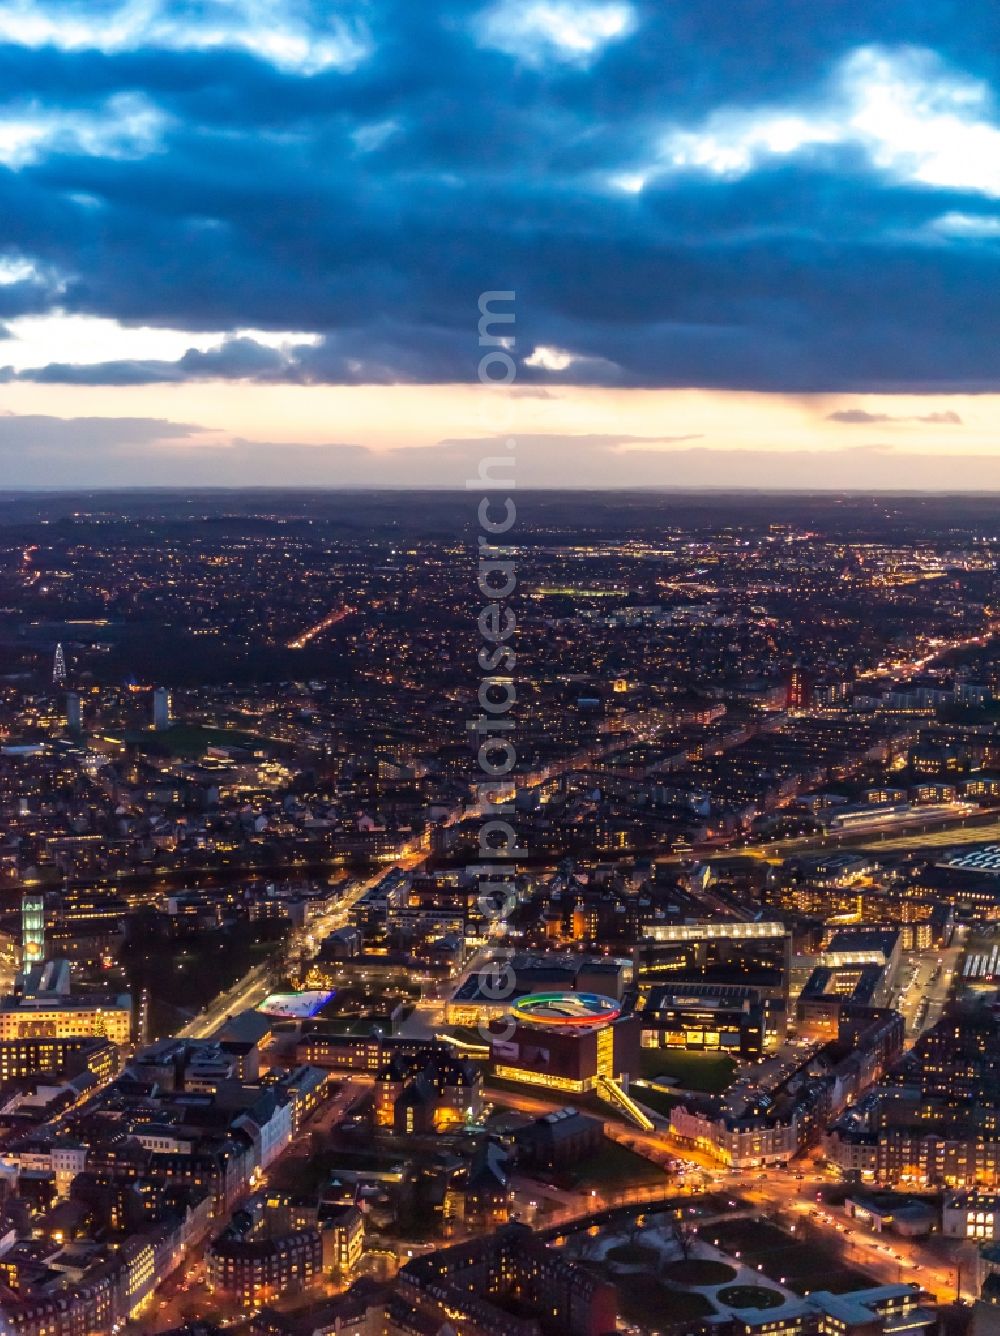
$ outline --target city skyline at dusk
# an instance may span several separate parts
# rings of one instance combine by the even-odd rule
[[[1000,10],[983,0],[0,0],[0,1336],[1000,1336],[1000,314]]]

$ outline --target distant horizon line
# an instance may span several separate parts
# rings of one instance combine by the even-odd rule
[[[468,496],[468,489],[464,487],[346,483],[342,484],[198,484],[189,486],[156,484],[109,485],[94,487],[25,487],[7,486],[0,489],[0,501],[28,497],[40,497],[155,494],[162,495],[224,494],[243,495],[250,493],[285,494],[407,494],[411,493]],[[1000,489],[965,488],[949,489],[894,488],[784,487],[780,485],[753,487],[706,484],[674,487],[662,484],[636,484],[604,487],[579,485],[539,486],[493,485],[491,491],[514,491],[521,495],[603,495],[608,494],[735,495],[927,497],[1000,498]]]

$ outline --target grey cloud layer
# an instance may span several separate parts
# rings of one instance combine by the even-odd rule
[[[0,474],[7,486],[53,489],[97,488],[123,486],[260,486],[464,488],[465,480],[478,477],[481,459],[493,454],[509,457],[504,438],[446,440],[430,446],[377,452],[359,444],[333,442],[319,445],[235,441],[222,443],[193,425],[152,418],[62,418],[0,414]],[[940,457],[907,453],[883,444],[847,449],[781,451],[708,449],[697,444],[697,437],[655,438],[593,434],[574,436],[539,434],[519,438],[516,471],[517,488],[697,487],[850,490],[1000,491],[1000,459],[963,455]]]
[[[90,367],[39,364],[19,377],[48,383],[135,384],[218,378],[303,383],[452,382],[475,375],[474,304],[484,287],[517,289],[519,356],[540,345],[569,350],[579,358],[561,373],[522,365],[523,382],[725,387],[794,391],[998,389],[1000,238],[991,231],[1000,204],[984,189],[903,178],[836,135],[784,153],[758,152],[746,171],[652,170],[638,194],[615,187],[614,178],[660,161],[667,131],[702,131],[745,110],[822,116],[839,67],[861,48],[878,47],[931,80],[917,113],[937,115],[950,77],[1000,89],[1000,18],[989,0],[864,0],[789,5],[788,0],[633,0],[629,29],[584,59],[561,59],[549,49],[499,50],[481,38],[489,2],[372,0],[338,8],[353,42],[341,59],[326,4],[288,6],[292,56],[268,59],[261,40],[280,7],[250,6],[246,23],[209,47],[210,11],[163,3],[160,25],[111,40],[93,19],[103,50],[0,44],[1,115],[96,117],[107,105],[152,107],[151,144],[132,150],[60,129],[0,172],[0,253],[32,259],[35,274],[0,286],[0,321],[56,308],[184,329],[298,329],[318,332],[322,342],[279,352],[243,338],[169,363],[127,359]],[[50,18],[94,14],[93,6],[37,3]],[[935,225],[946,214],[966,220],[948,233]],[[605,0],[579,0],[580,15]]]

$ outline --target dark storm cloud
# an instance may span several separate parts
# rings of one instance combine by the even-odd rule
[[[175,362],[159,360],[120,360],[89,365],[52,363],[35,371],[16,373],[9,368],[0,369],[0,377],[10,380],[32,380],[38,383],[123,386],[142,384],[174,383],[191,380],[240,379],[264,382],[294,379],[291,370],[297,357],[294,349],[287,354],[247,337],[229,338],[217,349],[206,351],[191,349]]]
[[[795,391],[998,389],[1000,317],[991,295],[1000,280],[1000,205],[997,182],[917,178],[849,136],[818,135],[785,152],[750,148],[748,161],[732,172],[676,167],[663,145],[672,132],[739,138],[743,119],[788,113],[819,124],[837,108],[838,80],[855,53],[875,46],[921,85],[914,104],[921,116],[946,110],[949,78],[1000,88],[1000,21],[994,4],[896,0],[732,0],[724,6],[693,0],[580,0],[565,7],[579,24],[593,11],[629,10],[622,32],[587,46],[587,32],[564,45],[532,25],[539,3],[373,0],[339,11],[359,45],[343,59],[327,50],[330,6],[280,7],[290,26],[279,56],[264,42],[277,9],[252,4],[229,35],[205,50],[213,10],[159,5],[170,20],[126,35],[108,19],[93,20],[95,49],[59,49],[66,5],[36,3],[53,32],[37,49],[0,43],[1,116],[66,117],[0,167],[0,254],[33,261],[33,275],[0,285],[0,320],[55,309],[190,330],[313,330],[321,340],[280,351],[235,335],[214,352],[189,352],[175,362],[129,359],[94,365],[40,364],[19,376],[48,383],[127,385],[215,378],[299,383],[445,382],[474,376],[476,296],[485,288],[517,289],[519,358],[542,346],[573,354],[564,371],[521,364],[525,385],[703,386]],[[115,141],[113,99],[125,96],[150,110],[150,145]],[[501,4],[505,26],[499,45],[486,19]],[[643,190],[622,189],[621,179],[639,174]],[[970,114],[993,125],[987,104]]]

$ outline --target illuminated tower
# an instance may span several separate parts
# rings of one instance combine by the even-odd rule
[[[800,663],[796,660],[792,667],[788,682],[786,702],[789,708],[800,710],[808,707],[811,702],[812,690],[812,682],[811,675],[804,671]]]
[[[153,697],[153,725],[156,730],[164,730],[170,728],[172,721],[172,700],[170,692],[165,688],[159,687],[154,690]]]
[[[22,972],[26,972],[31,966],[44,960],[45,950],[45,921],[44,898],[40,893],[25,892],[22,897],[21,915],[22,933],[22,955],[21,966]]]
[[[63,649],[61,643],[58,643],[55,650],[52,679],[54,684],[58,686],[65,683],[67,674],[66,669],[66,664]]]
[[[66,696],[66,715],[67,727],[70,732],[78,734],[82,731],[82,711],[80,695],[69,691]]]

